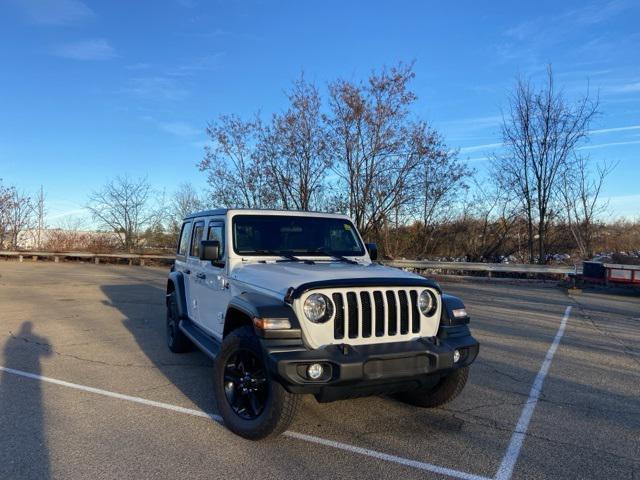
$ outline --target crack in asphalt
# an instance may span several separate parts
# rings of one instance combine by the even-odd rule
[[[622,351],[635,363],[640,366],[640,356],[628,345],[620,338],[611,332],[599,327],[596,322],[587,312],[587,307],[583,305],[575,298],[567,294],[567,296],[574,304],[577,308],[582,318],[586,320],[586,324],[590,325],[597,332],[601,335],[613,341],[622,347]]]
[[[442,410],[452,413],[453,417],[465,422],[480,426],[488,427],[501,432],[507,433],[510,435],[514,433],[521,433],[526,437],[544,441],[550,443],[564,446],[568,446],[582,450],[592,454],[593,452],[597,455],[604,454],[620,459],[632,462],[636,462],[637,458],[623,455],[597,447],[592,447],[579,443],[563,441],[557,439],[534,433],[529,430],[526,432],[514,431],[512,423],[502,425],[497,420],[485,418],[480,416],[459,411],[448,408],[442,408]],[[471,418],[462,418],[466,416]],[[507,401],[506,405],[510,405]]]
[[[478,358],[475,363],[482,365],[490,369],[494,372],[507,377],[516,382],[524,384],[530,386],[532,379],[526,380],[516,377],[497,368],[496,367],[485,362]]]

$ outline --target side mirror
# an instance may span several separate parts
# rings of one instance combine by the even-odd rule
[[[220,260],[220,242],[217,240],[202,240],[200,243],[200,252],[199,259],[207,261],[215,262]]]
[[[377,260],[378,256],[378,252],[376,243],[366,243],[366,248],[372,261],[373,261]]]

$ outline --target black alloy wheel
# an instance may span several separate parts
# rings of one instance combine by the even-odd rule
[[[268,388],[266,371],[261,359],[248,349],[240,349],[230,356],[225,366],[224,375],[224,386],[225,396],[233,411],[240,417],[246,420],[252,420],[260,416],[264,410],[268,397]]]

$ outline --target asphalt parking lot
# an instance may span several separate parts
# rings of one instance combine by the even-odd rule
[[[586,292],[573,298],[554,286],[477,282],[442,282],[443,289],[464,299],[472,318],[472,331],[481,343],[480,357],[471,370],[470,382],[461,396],[443,409],[423,410],[377,396],[322,405],[308,397],[288,435],[257,443],[239,439],[214,420],[216,408],[211,385],[212,363],[200,352],[172,355],[164,345],[164,288],[167,269],[100,265],[1,262],[0,273],[0,479],[75,478],[332,478],[640,478],[640,296]]]

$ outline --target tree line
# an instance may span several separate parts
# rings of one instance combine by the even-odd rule
[[[91,194],[86,206],[99,229],[117,233],[114,247],[129,251],[151,246],[172,248],[183,216],[192,211],[212,207],[267,208],[339,212],[349,214],[367,240],[377,241],[384,256],[391,258],[452,257],[477,261],[493,261],[509,258],[517,261],[546,263],[557,252],[575,252],[585,259],[601,248],[612,246],[608,232],[628,229],[628,242],[615,248],[640,249],[637,224],[604,224],[601,218],[607,207],[600,197],[604,182],[616,163],[594,164],[580,149],[588,140],[591,124],[598,114],[598,99],[587,90],[579,99],[569,99],[555,83],[551,66],[541,84],[520,77],[510,93],[501,128],[502,147],[491,155],[490,168],[483,175],[472,170],[425,119],[416,114],[419,99],[411,87],[415,75],[412,64],[401,64],[375,72],[363,81],[339,79],[329,82],[324,90],[300,75],[286,94],[286,108],[265,118],[258,113],[249,118],[223,113],[205,129],[210,140],[198,169],[206,175],[209,191],[199,193],[191,184],[181,184],[172,194],[154,192],[145,178],[135,179],[122,174]],[[33,219],[36,201],[22,201],[15,187],[0,189],[0,243],[9,234],[15,246],[16,233]]]

